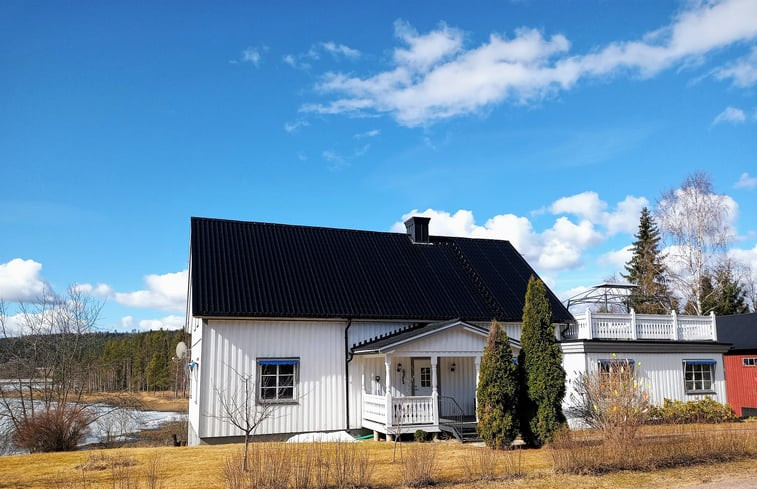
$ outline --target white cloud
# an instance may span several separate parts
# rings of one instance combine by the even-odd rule
[[[733,84],[738,87],[745,88],[757,83],[757,47],[752,47],[751,53],[733,62],[715,70],[715,77],[721,80],[731,79]]]
[[[632,246],[627,246],[627,247],[617,250],[610,251],[603,254],[598,258],[598,263],[604,265],[610,265],[619,270],[624,270],[625,265],[629,262],[632,256]]]
[[[751,280],[757,283],[757,244],[751,249],[740,249],[736,248],[729,250],[728,254],[729,258],[742,265],[747,267],[751,272]]]
[[[259,47],[249,47],[244,50],[241,55],[241,61],[253,64],[257,68],[260,64],[262,59],[262,55],[264,51],[268,51],[266,46],[261,46]]]
[[[375,129],[364,132],[355,134],[354,133],[353,138],[356,139],[371,138],[376,137],[380,135],[380,130],[376,129]]]
[[[88,295],[92,295],[101,297],[106,298],[113,294],[113,289],[108,285],[103,283],[99,283],[94,286],[88,283],[82,284],[76,284],[74,288],[78,291]]]
[[[148,289],[131,292],[115,292],[112,297],[119,303],[126,306],[159,309],[169,311],[184,311],[186,307],[186,299],[188,283],[188,274],[187,269],[179,272],[160,275],[154,274],[146,275],[145,280]]]
[[[751,177],[748,172],[743,172],[738,181],[734,184],[734,188],[741,188],[754,189],[757,185],[757,177]]]
[[[391,229],[396,232],[405,232],[404,221],[410,217],[417,215],[431,217],[430,234],[441,235],[509,240],[520,253],[539,270],[560,270],[574,268],[580,265],[582,253],[587,247],[594,246],[602,241],[602,236],[588,220],[582,220],[577,224],[564,217],[557,218],[552,227],[540,233],[536,232],[528,218],[511,214],[500,214],[489,219],[482,225],[477,225],[472,212],[468,210],[459,210],[453,214],[445,211],[430,209],[421,212],[416,209],[404,215],[401,221],[395,223]]]
[[[169,315],[162,318],[156,319],[152,319],[140,320],[138,324],[141,330],[157,330],[161,329],[168,330],[174,330],[183,328],[185,324],[185,316]]]
[[[716,125],[727,122],[734,124],[744,123],[746,120],[746,116],[743,110],[733,107],[729,106],[716,116],[713,121],[711,125]]]
[[[343,56],[347,58],[356,58],[361,55],[360,51],[349,47],[343,44],[338,44],[332,41],[320,43],[320,47],[324,50],[336,56]]]
[[[287,133],[293,133],[297,131],[301,128],[309,126],[311,124],[307,120],[301,119],[297,119],[293,121],[285,123],[284,128]]]
[[[395,22],[395,34],[402,44],[394,49],[393,66],[388,70],[366,77],[332,72],[326,73],[316,87],[319,92],[335,98],[324,103],[305,104],[300,110],[331,114],[388,113],[402,125],[417,126],[460,115],[472,113],[501,102],[526,103],[538,101],[559,90],[569,90],[583,78],[608,76],[628,72],[650,77],[669,67],[702,57],[715,49],[757,37],[757,4],[752,0],[723,0],[697,3],[676,17],[671,23],[643,36],[641,40],[614,42],[585,54],[569,55],[570,41],[562,34],[547,36],[535,29],[519,28],[511,37],[494,33],[480,46],[465,49],[462,31],[441,24],[437,29],[421,34],[404,21]]]
[[[607,211],[608,206],[607,202],[601,200],[596,192],[588,191],[558,199],[548,209],[554,214],[571,214],[606,227],[608,236],[614,235],[620,232],[632,233],[637,229],[642,208],[650,204],[645,197],[626,196],[624,200],[618,203],[611,213]]]
[[[324,52],[330,54],[334,59],[343,58],[354,60],[362,56],[359,50],[351,48],[348,46],[331,41],[317,43],[312,45],[307,52],[296,54],[287,54],[282,57],[282,61],[293,68],[306,70],[312,68],[312,62],[319,60]]]
[[[32,302],[42,296],[45,289],[48,285],[41,275],[42,264],[30,259],[15,258],[6,263],[0,264],[0,299],[10,302]]]

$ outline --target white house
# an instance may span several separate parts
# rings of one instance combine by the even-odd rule
[[[219,398],[239,392],[245,374],[254,378],[257,403],[276,403],[274,414],[262,423],[255,434],[270,435],[366,428],[391,436],[400,433],[449,431],[462,439],[475,425],[475,397],[480,361],[491,320],[503,322],[517,355],[523,305],[528,279],[535,273],[508,241],[428,236],[428,218],[414,217],[407,221],[407,234],[362,231],[197,218],[191,220],[190,278],[187,329],[192,333],[189,444],[221,442],[237,438],[241,434],[223,419]],[[564,328],[573,319],[565,307],[549,292],[555,322]]]
[[[572,426],[579,425],[578,420],[570,418],[575,379],[586,372],[612,368],[613,364],[626,363],[632,365],[638,375],[646,381],[651,403],[661,405],[665,399],[687,401],[708,397],[723,403],[727,402],[723,355],[730,346],[718,341],[715,315],[703,316],[680,316],[673,312],[668,315],[635,314],[633,310],[629,313],[599,313],[587,308],[583,314],[576,314],[576,321],[559,331],[559,336],[564,368],[567,376],[566,394],[564,410]],[[602,284],[596,289],[609,288],[613,284]],[[602,297],[601,291],[595,297]]]
[[[481,358],[491,320],[504,324],[515,354],[519,353],[522,314],[528,279],[536,273],[508,241],[428,236],[429,218],[413,217],[406,222],[406,234],[195,218],[191,222],[187,331],[191,332],[189,444],[225,442],[238,439],[241,433],[223,418],[221,401],[239,393],[246,377],[253,381],[257,405],[275,405],[275,411],[257,428],[256,435],[281,436],[306,432],[367,429],[390,436],[422,429],[428,432],[448,431],[462,440],[475,431],[475,397]],[[569,380],[580,373],[608,365],[613,356],[639,363],[653,385],[653,401],[662,402],[663,398],[688,399],[708,395],[724,401],[722,354],[726,347],[718,343],[712,318],[587,314],[575,320],[561,302],[548,290],[556,330]]]

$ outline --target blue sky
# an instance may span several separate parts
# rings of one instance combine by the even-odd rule
[[[75,282],[106,301],[101,327],[124,330],[179,326],[183,320],[190,215],[376,230],[400,230],[399,221],[416,210],[432,216],[431,233],[509,238],[560,295],[565,295],[620,271],[643,205],[653,206],[662,191],[678,186],[693,170],[709,171],[717,192],[727,194],[734,204],[732,255],[757,268],[757,1],[751,0],[661,2],[549,1],[523,0],[507,2],[306,2],[238,3],[160,2],[111,4],[11,1],[0,3],[0,160],[3,182],[0,198],[0,293],[6,301],[31,300],[46,284],[58,291]]]

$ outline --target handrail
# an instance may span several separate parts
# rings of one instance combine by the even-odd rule
[[[452,414],[452,428],[455,436],[459,441],[463,441],[463,435],[462,428],[464,415],[464,411],[453,397],[445,396],[439,396],[440,403],[447,401],[448,405],[444,407],[451,407],[456,408],[456,414]],[[448,418],[446,415],[443,417]],[[440,412],[440,418],[442,417]]]

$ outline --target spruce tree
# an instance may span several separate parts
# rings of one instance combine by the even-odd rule
[[[659,231],[648,209],[644,207],[641,213],[638,231],[634,236],[637,240],[632,243],[632,257],[625,267],[627,274],[621,275],[631,283],[639,286],[632,293],[629,299],[629,304],[637,313],[658,314],[668,313],[671,302],[671,294],[665,282],[666,267],[663,263],[663,257],[659,249],[661,238]]]
[[[491,326],[481,362],[477,395],[478,432],[489,447],[496,448],[507,448],[518,433],[516,411],[518,396],[518,386],[517,367],[513,361],[513,357],[509,339],[501,324],[493,322]]]
[[[541,280],[532,276],[528,283],[523,314],[523,326],[521,338],[521,352],[519,358],[520,376],[522,389],[519,405],[521,432],[524,441],[531,446],[540,446],[551,440],[556,431],[564,425],[565,419],[562,410],[562,403],[565,393],[565,373],[562,367],[561,355],[552,323],[552,313],[545,286]]]

